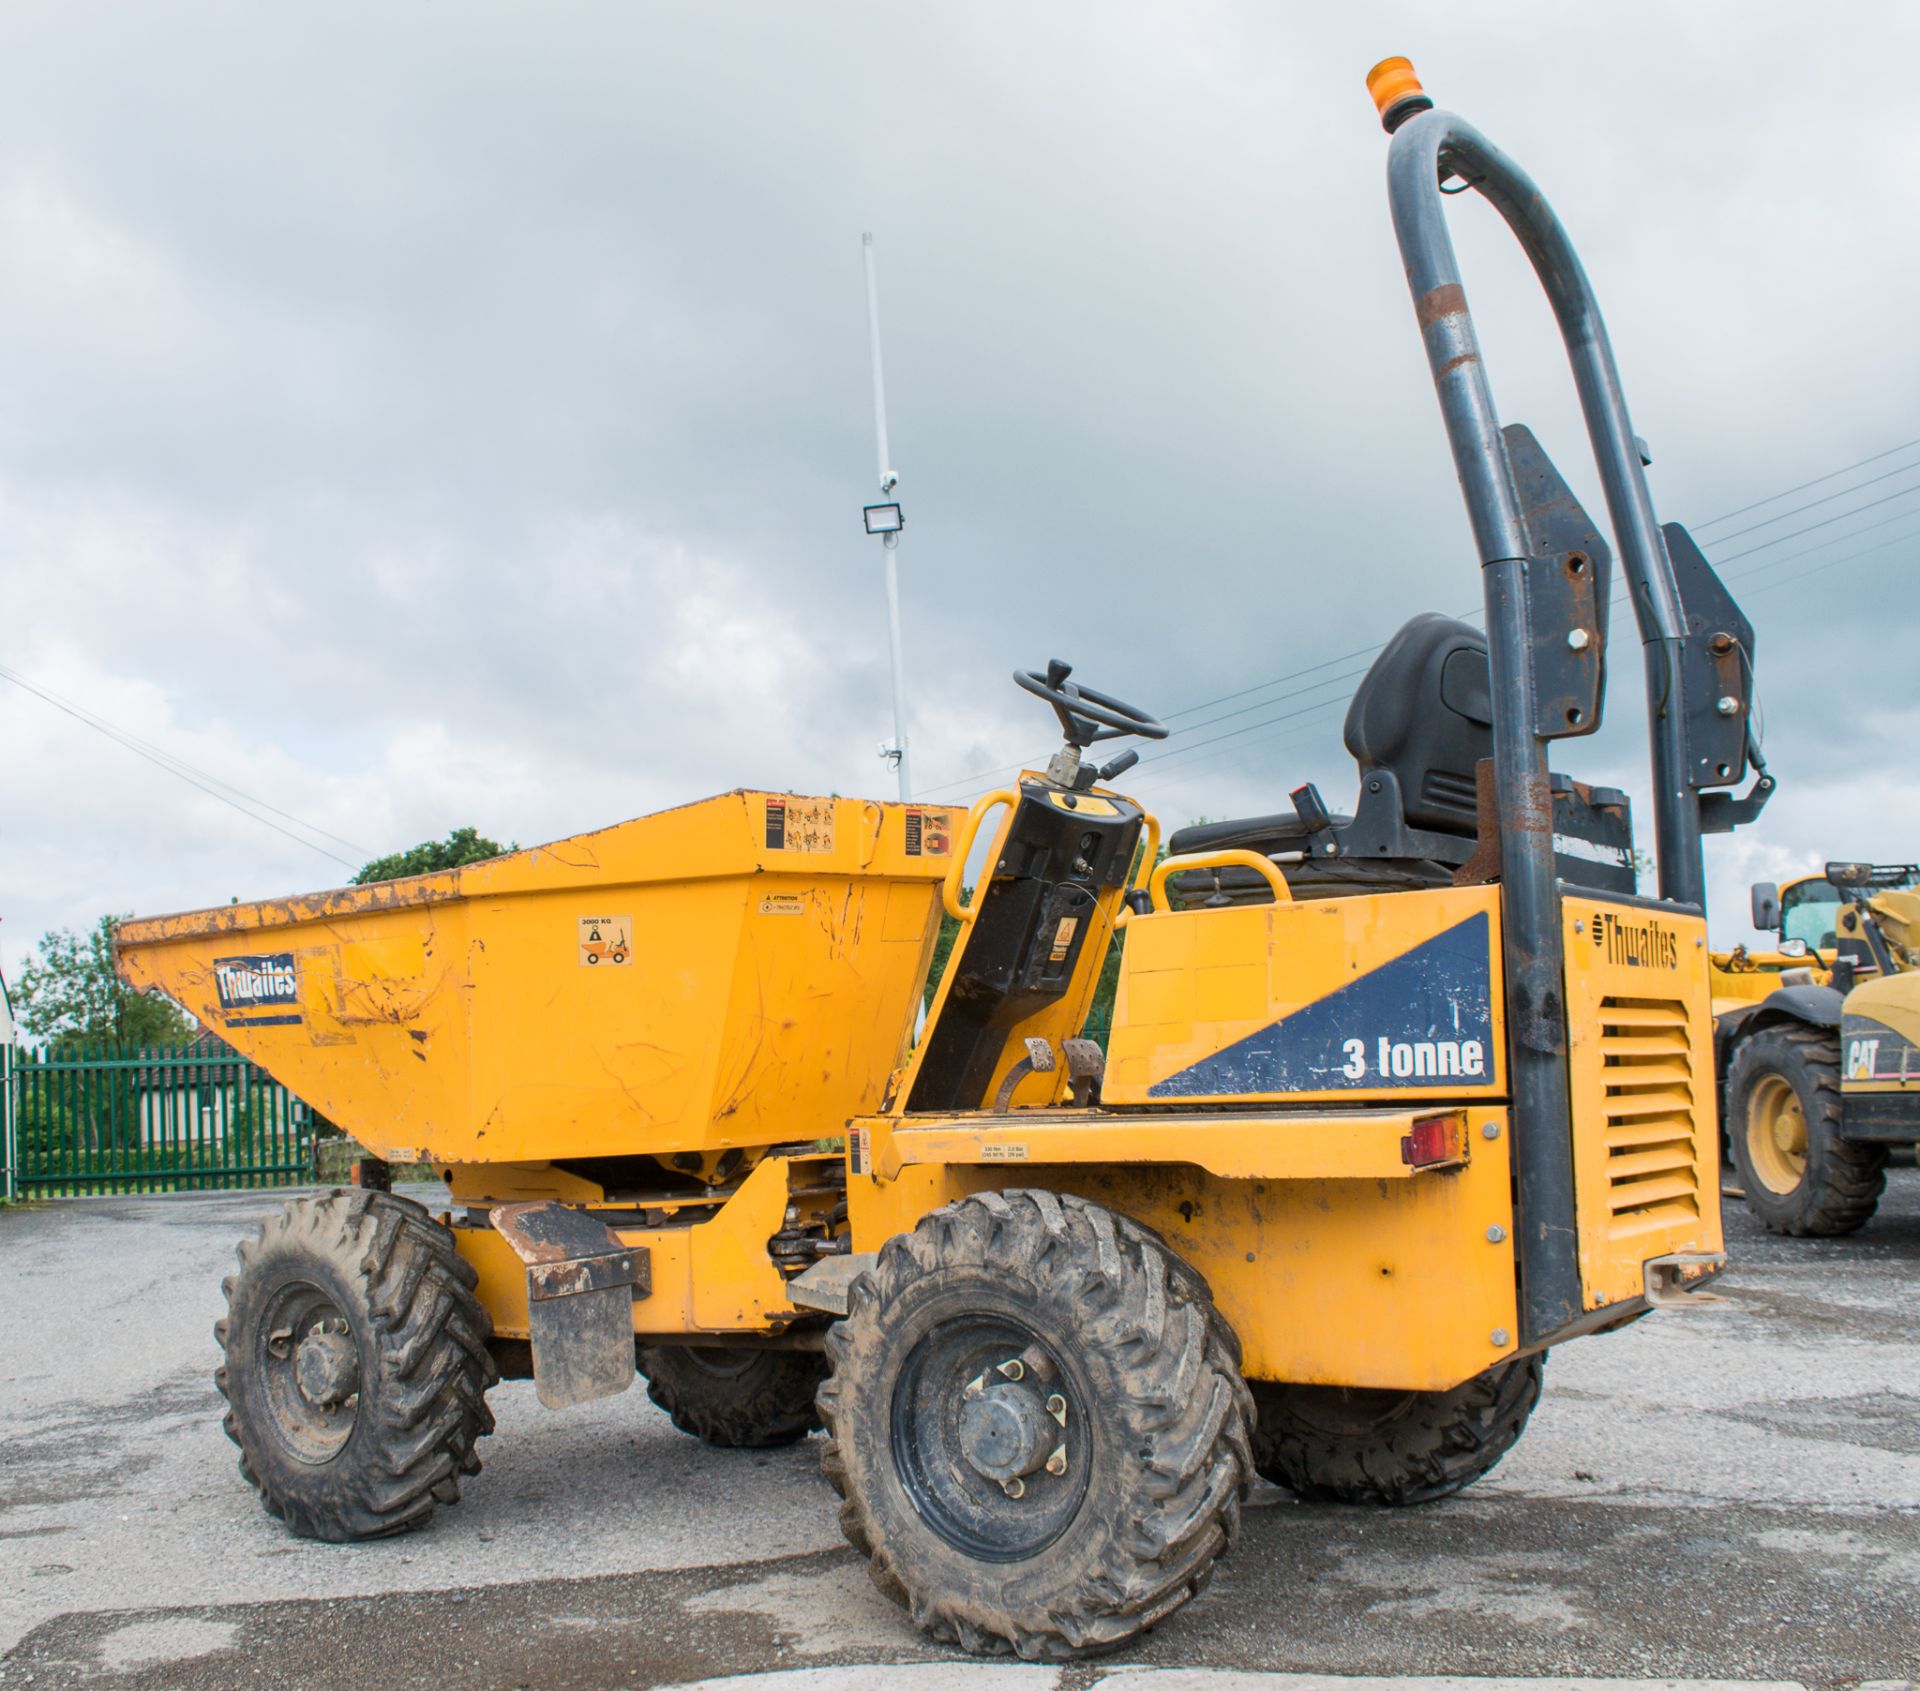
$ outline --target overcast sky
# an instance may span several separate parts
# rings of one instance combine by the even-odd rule
[[[1050,718],[1007,674],[1059,654],[1089,682],[1176,717],[1169,755],[1128,779],[1170,823],[1278,809],[1303,777],[1352,802],[1339,718],[1363,652],[1417,610],[1478,604],[1473,554],[1386,215],[1383,138],[1361,83],[1376,58],[1410,53],[1436,97],[1509,149],[1554,198],[1606,308],[1662,517],[1700,523],[1870,457],[1859,469],[1701,532],[1755,623],[1769,758],[1783,785],[1761,826],[1708,844],[1716,938],[1746,936],[1746,882],[1841,856],[1911,858],[1920,847],[1913,767],[1920,444],[1920,365],[1913,320],[1920,129],[1884,71],[1920,56],[1920,13],[1893,5],[1496,6],[1010,5],[97,6],[14,2],[0,12],[0,665],[258,800],[296,844],[11,684],[0,682],[0,963],[12,974],[46,928],[336,884],[367,858],[467,824],[528,845],[737,785],[889,795],[885,625],[878,548],[858,531],[874,477],[859,233],[877,232],[897,468],[910,524],[901,556],[914,772],[931,797],[963,800],[1050,743]],[[1516,247],[1470,195],[1453,221],[1502,416],[1528,422],[1599,509],[1557,338]],[[1617,618],[1609,728],[1559,750],[1559,768],[1632,787],[1649,847],[1636,638]]]

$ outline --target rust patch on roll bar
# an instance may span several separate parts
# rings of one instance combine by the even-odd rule
[[[1436,287],[1419,299],[1416,304],[1416,314],[1419,325],[1423,331],[1443,318],[1469,315],[1463,287],[1457,283],[1447,283]]]

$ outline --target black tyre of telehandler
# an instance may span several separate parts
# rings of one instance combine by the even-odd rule
[[[796,1443],[821,1425],[814,1397],[827,1371],[820,1353],[739,1346],[648,1345],[638,1348],[638,1367],[647,1380],[648,1394],[680,1430],[721,1448],[772,1448]]]
[[[1536,1354],[1491,1368],[1450,1391],[1430,1392],[1253,1383],[1258,1419],[1254,1445],[1258,1473],[1307,1501],[1400,1506],[1430,1502],[1459,1491],[1493,1469],[1518,1440],[1541,1392],[1544,1354]]]
[[[1841,1236],[1857,1230],[1873,1215],[1885,1185],[1886,1147],[1852,1144],[1840,1138],[1842,1099],[1838,1040],[1832,1032],[1793,1023],[1760,1029],[1740,1040],[1728,1068],[1726,1119],[1733,1159],[1749,1210],[1771,1231],[1794,1236]]]
[[[438,1504],[457,1501],[460,1476],[479,1472],[476,1441],[494,1428],[484,1393],[499,1377],[487,1348],[491,1321],[474,1294],[475,1275],[444,1229],[411,1199],[371,1191],[340,1190],[291,1201],[238,1248],[240,1270],[224,1282],[229,1312],[214,1329],[225,1356],[215,1382],[228,1403],[224,1428],[241,1451],[239,1468],[270,1511],[299,1536],[338,1541],[375,1538],[422,1526]]]
[[[924,1217],[911,1233],[893,1237],[850,1291],[850,1312],[827,1335],[832,1371],[818,1397],[828,1435],[822,1471],[842,1498],[841,1526],[880,1589],[934,1639],[977,1653],[1060,1659],[1109,1651],[1135,1638],[1196,1596],[1236,1537],[1252,1471],[1251,1406],[1232,1333],[1196,1275],[1149,1230],[1097,1204],[1041,1189],[968,1196]]]

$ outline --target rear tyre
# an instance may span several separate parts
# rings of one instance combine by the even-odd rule
[[[240,1449],[240,1469],[268,1509],[299,1536],[335,1541],[376,1538],[423,1525],[438,1504],[457,1501],[460,1476],[479,1472],[476,1441],[494,1428],[484,1393],[499,1377],[487,1348],[491,1321],[474,1294],[475,1270],[455,1251],[451,1235],[412,1200],[372,1191],[337,1191],[290,1202],[238,1248],[240,1271],[224,1282],[229,1314],[214,1329],[225,1356],[215,1382],[228,1403],[224,1428]]]
[[[1874,1213],[1885,1184],[1886,1147],[1851,1144],[1840,1138],[1842,1101],[1837,1040],[1827,1031],[1789,1023],[1762,1029],[1741,1041],[1730,1064],[1727,1085],[1727,1121],[1734,1163],[1751,1212],[1770,1230],[1793,1236],[1839,1236],[1858,1230]]]
[[[793,1444],[821,1426],[814,1399],[827,1368],[819,1353],[740,1346],[647,1345],[638,1350],[638,1367],[647,1380],[648,1397],[668,1414],[677,1429],[720,1447],[769,1448]]]
[[[1060,1659],[1111,1650],[1137,1637],[1199,1593],[1236,1537],[1251,1470],[1251,1407],[1231,1333],[1197,1276],[1150,1231],[1092,1202],[1045,1191],[976,1194],[927,1215],[910,1234],[894,1237],[851,1289],[849,1315],[828,1332],[831,1373],[818,1398],[829,1435],[822,1470],[843,1499],[840,1524],[880,1589],[933,1638],[977,1653]]]
[[[1459,1491],[1491,1471],[1518,1440],[1542,1391],[1543,1353],[1497,1366],[1446,1392],[1432,1392],[1255,1383],[1252,1388],[1259,1417],[1255,1446],[1257,1472],[1308,1501],[1401,1506],[1430,1502]]]

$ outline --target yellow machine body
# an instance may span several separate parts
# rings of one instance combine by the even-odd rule
[[[968,820],[892,805],[738,793],[439,876],[127,924],[119,933],[124,970],[136,984],[161,987],[382,1157],[430,1159],[445,1177],[497,1336],[527,1335],[527,1268],[485,1216],[497,1204],[543,1198],[583,1206],[650,1259],[649,1292],[632,1303],[635,1333],[658,1338],[777,1336],[818,1314],[788,1296],[797,1265],[771,1254],[775,1235],[830,1238],[848,1255],[871,1253],[954,1197],[1019,1185],[1081,1194],[1150,1224],[1208,1279],[1257,1379],[1431,1390],[1456,1385],[1518,1350],[1498,887],[1474,886],[1204,909],[1128,911],[1123,883],[1101,893],[1061,991],[1011,1022],[979,1097],[1006,1107],[910,1108],[980,909],[958,898],[968,846],[1000,809],[987,860],[1001,861],[1028,779],[978,805]],[[1651,1262],[1719,1253],[1707,956],[1699,920],[1568,895],[1566,950],[1581,1274],[1589,1326],[1644,1310]],[[1068,1068],[1017,1072],[1032,1040],[1057,1048],[1083,1025],[1109,944],[1124,930],[1125,947],[1103,1099],[1077,1105]],[[919,1045],[911,1040],[943,897],[963,926]],[[236,958],[268,981],[243,1003],[221,987]],[[1158,827],[1116,794],[1091,801],[1139,819],[1147,864]],[[1445,1147],[1437,1162],[1410,1161],[1410,1135],[1422,1127]],[[619,1159],[653,1159],[653,1183],[608,1170]]]

